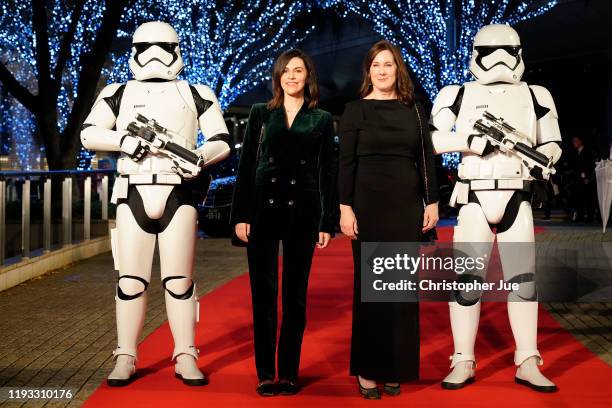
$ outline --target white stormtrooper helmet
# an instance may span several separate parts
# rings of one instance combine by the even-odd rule
[[[129,67],[133,74],[136,80],[148,80],[152,79],[171,80],[175,79],[184,68],[183,60],[180,53],[178,36],[175,30],[169,24],[162,22],[157,21],[144,23],[138,27],[133,36],[132,46],[132,53],[129,62]]]
[[[524,62],[522,58],[522,50],[519,35],[511,26],[500,24],[492,24],[483,27],[479,30],[474,39],[473,51],[470,63],[470,71],[479,84],[490,84],[495,82],[512,83],[518,83],[523,75],[525,69]]]

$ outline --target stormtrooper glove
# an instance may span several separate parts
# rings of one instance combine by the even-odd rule
[[[138,162],[144,158],[149,151],[147,146],[142,144],[139,139],[128,134],[123,136],[120,142],[120,148],[122,152],[128,155],[134,162]]]
[[[474,134],[468,136],[467,143],[469,148],[471,152],[481,156],[485,156],[491,153],[495,150],[495,146],[492,145],[488,139],[480,134]]]

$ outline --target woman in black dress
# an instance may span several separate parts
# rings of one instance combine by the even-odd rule
[[[434,227],[438,219],[438,191],[435,173],[433,149],[424,108],[415,102],[412,84],[398,48],[386,41],[380,41],[371,48],[364,61],[360,99],[347,104],[340,126],[340,157],[339,178],[341,218],[340,223],[343,233],[353,239],[354,277],[354,294],[350,373],[357,377],[362,395],[367,398],[381,398],[375,383],[384,382],[384,391],[390,395],[399,395],[399,383],[419,378],[419,324],[418,303],[367,303],[361,301],[360,254],[360,242],[419,242],[424,232]]]

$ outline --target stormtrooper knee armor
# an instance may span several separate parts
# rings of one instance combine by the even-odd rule
[[[454,247],[475,256],[481,256],[489,252],[497,236],[505,281],[519,283],[519,290],[509,294],[508,312],[516,347],[514,362],[518,366],[516,382],[543,392],[555,392],[556,386],[541,374],[537,366],[543,363],[537,347],[537,299],[534,280],[535,258],[532,252],[515,257],[513,246],[503,244],[511,242],[534,243],[533,221],[530,203],[534,179],[529,168],[518,156],[493,148],[489,142],[473,128],[475,122],[482,117],[485,110],[506,121],[527,137],[522,142],[542,153],[554,164],[561,156],[560,144],[561,140],[556,109],[550,93],[543,87],[529,85],[520,81],[524,68],[521,45],[518,34],[510,26],[494,24],[483,27],[475,36],[470,68],[475,81],[443,88],[435,100],[431,117],[433,143],[436,153],[461,152],[462,158],[458,171],[459,178],[451,197],[451,206],[460,206],[457,226],[454,232]],[[450,302],[450,316],[455,349],[452,357],[451,372],[442,383],[443,388],[456,389],[474,381],[476,360],[474,349],[480,312],[480,302],[478,298],[465,299],[457,292],[455,301]],[[518,257],[522,265],[516,265]]]
[[[123,84],[110,84],[101,91],[81,129],[81,140],[86,149],[121,152],[117,167],[119,175],[116,180],[111,201],[117,204],[117,226],[111,235],[115,265],[119,272],[116,296],[116,305],[118,344],[115,351],[116,367],[107,379],[110,386],[126,385],[133,380],[136,371],[137,343],[141,334],[146,308],[146,291],[151,278],[151,265],[156,241],[159,246],[162,281],[165,292],[167,313],[175,345],[171,358],[176,361],[175,372],[187,385],[204,385],[207,381],[197,366],[198,351],[195,346],[195,325],[197,320],[198,308],[195,285],[192,279],[196,234],[197,213],[188,180],[198,174],[185,172],[174,160],[158,151],[151,150],[137,137],[127,131],[129,125],[139,114],[154,120],[167,131],[172,142],[200,157],[198,161],[206,167],[228,157],[231,142],[219,104],[212,90],[203,85],[192,85],[176,78],[183,68],[177,32],[169,25],[162,22],[149,22],[141,25],[134,34],[132,52],[129,64],[134,79]],[[196,150],[198,126],[206,138],[204,145]]]

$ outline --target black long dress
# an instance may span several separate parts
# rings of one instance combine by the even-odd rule
[[[340,203],[351,206],[356,216],[359,231],[358,240],[353,241],[354,275],[354,294],[350,373],[381,382],[409,381],[419,377],[419,303],[361,303],[360,242],[420,242],[424,204],[437,203],[438,195],[432,144],[423,107],[418,106],[423,133],[421,137],[415,105],[409,106],[395,100],[383,100],[361,99],[347,104],[340,126],[340,152],[339,185]]]

